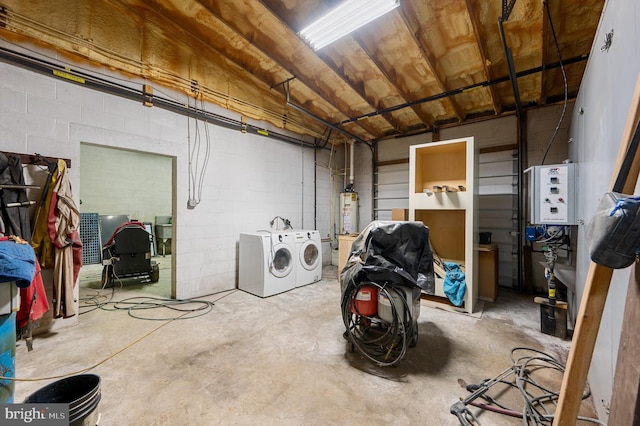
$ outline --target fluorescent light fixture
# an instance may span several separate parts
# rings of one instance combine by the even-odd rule
[[[299,32],[298,35],[316,51],[381,16],[399,6],[399,0],[347,0],[320,18],[316,21]]]

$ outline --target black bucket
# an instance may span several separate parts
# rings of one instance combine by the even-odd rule
[[[27,403],[60,403],[69,404],[69,426],[95,426],[98,422],[99,413],[96,411],[101,398],[100,383],[100,377],[93,374],[84,374],[68,377],[52,383],[38,390],[27,397],[24,402]]]

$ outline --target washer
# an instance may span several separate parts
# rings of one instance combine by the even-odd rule
[[[285,292],[296,287],[296,246],[294,233],[289,232],[276,232],[260,231],[255,233],[240,233],[239,248],[239,261],[238,288],[260,297],[266,297]]]
[[[319,281],[322,275],[322,253],[320,233],[316,230],[297,230],[293,232],[295,236],[296,252],[298,260],[296,264],[297,271],[296,276],[296,287],[300,287],[306,285]]]

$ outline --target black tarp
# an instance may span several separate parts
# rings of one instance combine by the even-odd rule
[[[417,287],[429,294],[434,294],[435,286],[433,259],[433,254],[429,241],[429,230],[422,222],[402,221],[374,221],[369,224],[353,242],[348,260],[340,275],[341,289],[343,293],[350,284],[359,283],[365,281],[384,282],[411,287]]]

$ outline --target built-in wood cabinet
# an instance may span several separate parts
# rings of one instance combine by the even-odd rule
[[[466,291],[463,306],[457,307],[450,303],[443,290],[444,277],[436,275],[436,286],[435,293],[431,295],[424,294],[424,299],[443,308],[473,313],[476,308],[478,297],[478,284],[477,275],[478,253],[475,249],[478,242],[477,211],[477,153],[473,137],[410,146],[409,193],[409,219],[423,222],[428,228],[433,251],[443,260],[458,263],[464,270],[466,282]]]

